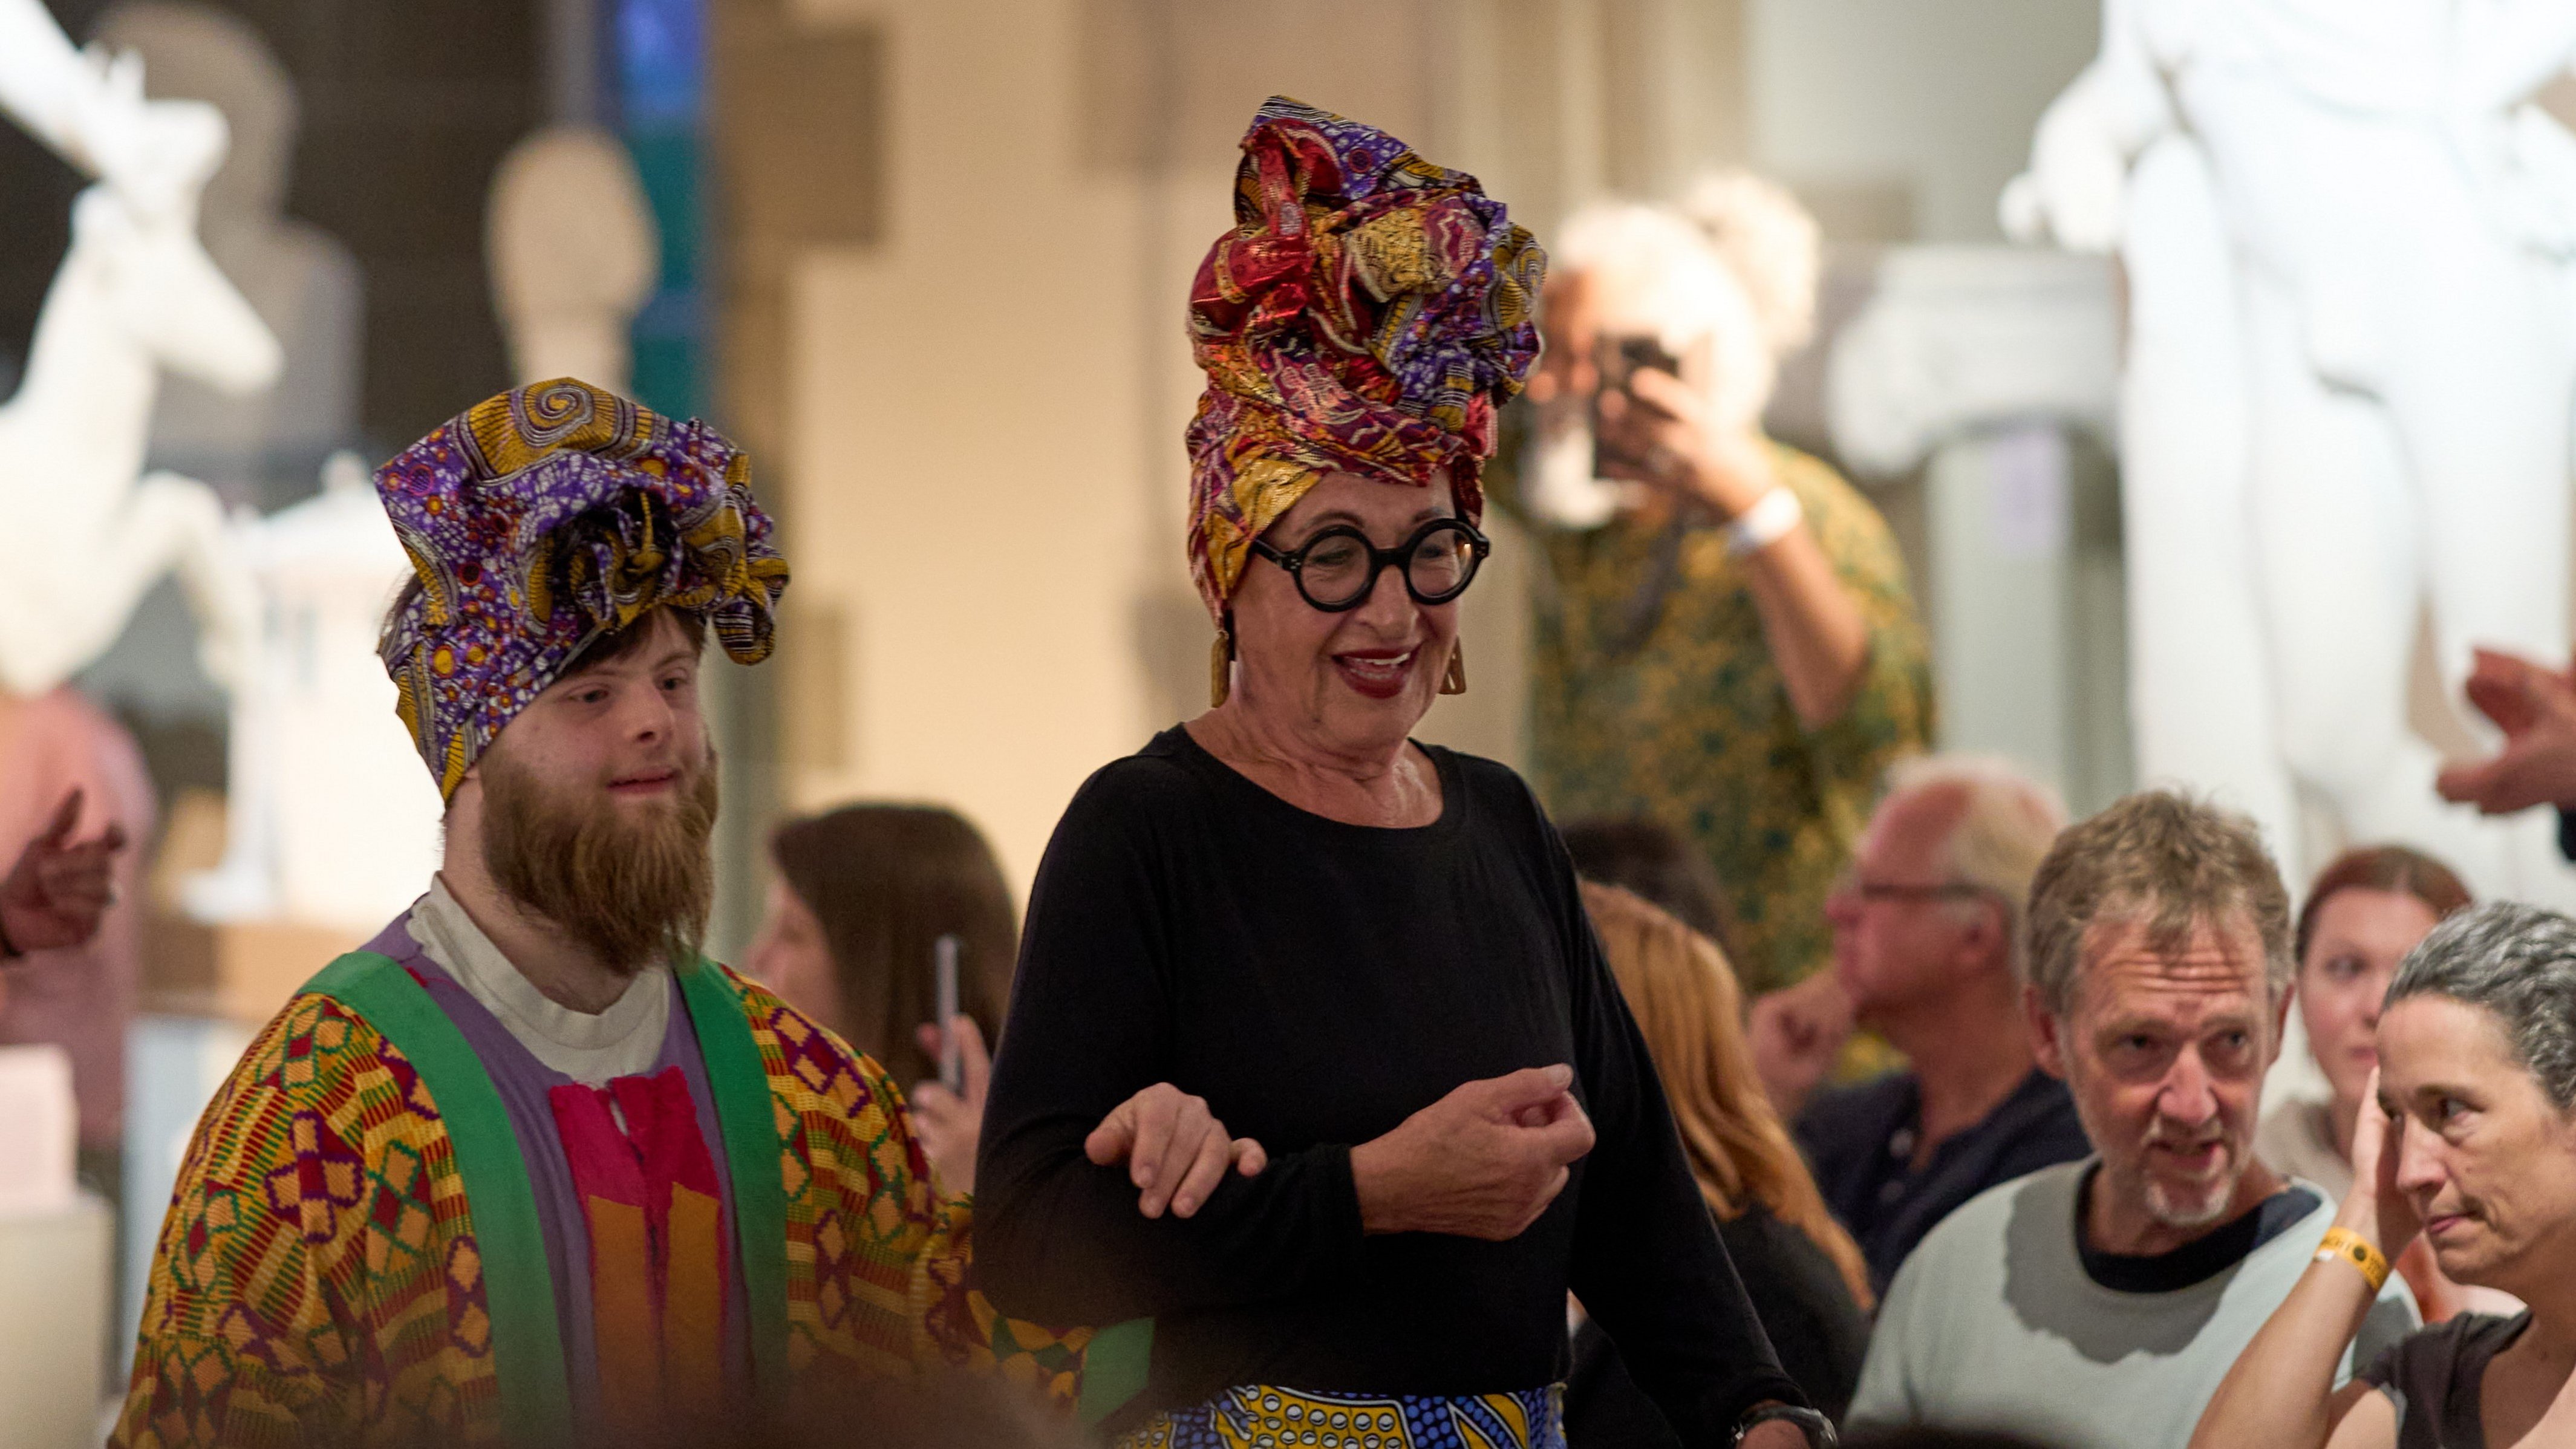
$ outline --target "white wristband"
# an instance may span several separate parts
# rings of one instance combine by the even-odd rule
[[[1727,525],[1728,551],[1731,556],[1740,558],[1756,552],[1783,538],[1803,521],[1803,509],[1796,495],[1787,487],[1775,486],[1755,503]]]

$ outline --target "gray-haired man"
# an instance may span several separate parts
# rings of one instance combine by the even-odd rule
[[[2091,1151],[2065,1085],[2037,1068],[2021,1007],[2017,965],[2029,884],[2066,819],[2053,793],[1999,761],[1943,754],[1911,759],[1891,770],[1887,790],[1854,850],[1853,867],[1825,902],[1835,947],[1835,979],[1857,1019],[1907,1055],[1910,1068],[1864,1084],[1826,1091],[1810,1100],[1794,1127],[1826,1203],[1863,1249],[1873,1289],[1883,1295],[1902,1261],[1938,1222],[1986,1189],[2046,1166],[2082,1158]]]
[[[2277,1053],[2291,978],[2288,897],[2250,822],[2168,792],[2132,795],[2060,836],[2032,881],[2025,1002],[2040,1065],[2068,1082],[2096,1156],[2010,1182],[1973,1200],[1932,1231],[1894,1279],[1878,1324],[1849,1421],[2009,1431],[2076,1449],[2181,1449],[2225,1372],[2302,1273],[2333,1213],[2322,1193],[2272,1173],[2250,1151],[2262,1076]],[[2358,1339],[2361,1362],[2412,1329],[2417,1315],[2395,1279]]]

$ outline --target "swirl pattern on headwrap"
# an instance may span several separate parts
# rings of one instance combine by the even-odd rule
[[[620,396],[562,377],[493,397],[440,427],[376,471],[375,486],[423,588],[387,621],[378,651],[397,687],[400,716],[446,798],[492,739],[600,633],[625,628],[657,606],[682,610],[703,618],[728,656],[747,665],[765,659],[772,648],[774,607],[788,580],[788,566],[770,545],[771,524],[749,491],[749,457],[700,420],[672,422]]]
[[[1236,227],[1217,241],[1196,275],[1188,319],[1195,358],[1209,379],[1186,437],[1192,464],[1192,516],[1187,545],[1194,578],[1213,615],[1220,617],[1240,577],[1250,544],[1330,470],[1419,487],[1447,467],[1460,514],[1471,522],[1481,516],[1480,464],[1495,448],[1497,406],[1517,393],[1540,348],[1533,316],[1546,258],[1532,237],[1470,176],[1431,164],[1385,133],[1280,96],[1263,104],[1243,142],[1235,197]]]

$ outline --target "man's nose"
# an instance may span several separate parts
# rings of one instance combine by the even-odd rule
[[[2218,1104],[2211,1078],[2196,1048],[2186,1047],[2177,1057],[2165,1080],[2157,1101],[2159,1115],[2195,1128],[2217,1116]]]
[[[640,743],[656,742],[670,733],[674,725],[675,711],[668,696],[662,689],[649,687],[634,692],[622,713],[625,727],[630,737]]]

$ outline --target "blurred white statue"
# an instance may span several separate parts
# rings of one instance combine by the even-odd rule
[[[113,645],[145,592],[166,573],[176,573],[198,618],[204,669],[239,700],[261,674],[262,607],[239,528],[207,485],[167,471],[144,472],[147,435],[163,367],[240,398],[273,385],[284,363],[277,339],[208,253],[197,235],[198,198],[227,156],[229,130],[219,110],[193,100],[146,101],[139,56],[74,51],[38,0],[0,0],[0,105],[66,158],[100,179],[74,201],[71,244],[43,304],[19,391],[0,410],[0,503],[13,523],[12,587],[0,596],[0,691],[30,697],[53,692]],[[249,836],[256,812],[242,814],[228,847],[231,862],[268,859],[267,842]],[[233,739],[230,783],[239,791],[250,742]]]
[[[203,184],[201,149],[210,110],[205,106],[143,105],[140,58],[129,55],[110,59],[103,51],[79,52],[69,42],[41,0],[0,0],[0,109],[83,174],[116,186],[130,201],[147,211],[158,212],[186,204]]]
[[[247,747],[234,751],[228,795],[234,850],[225,870],[187,883],[188,905],[201,918],[232,919],[254,914],[367,932],[406,908],[437,861],[442,804],[395,713],[395,691],[374,650],[383,614],[412,569],[374,491],[365,461],[344,450],[325,463],[321,494],[265,518],[247,534],[247,559],[264,602],[266,626],[259,679],[234,695],[230,736]]]
[[[497,168],[491,188],[485,243],[498,311],[520,385],[570,375],[623,394],[631,384],[630,323],[654,291],[659,265],[659,240],[633,160],[618,139],[597,127],[564,125],[543,128],[519,142]]]
[[[75,200],[71,245],[45,298],[20,388],[0,411],[0,507],[11,521],[11,587],[0,595],[0,689],[33,696],[61,684],[112,644],[145,590],[175,568],[201,618],[208,672],[227,684],[239,680],[257,640],[256,599],[228,541],[222,506],[203,484],[165,472],[143,473],[146,428],[163,366],[244,396],[272,383],[281,364],[277,341],[198,242],[195,195],[224,158],[227,132],[220,113],[199,104],[143,101],[139,68],[129,60],[107,67],[70,49],[36,0],[0,0],[0,94],[13,114],[35,115],[39,137],[65,136],[69,155],[81,164],[132,165],[130,178],[111,170]]]
[[[2566,0],[2106,0],[2102,54],[2042,118],[2031,171],[2005,193],[2004,224],[2017,236],[2121,253],[2131,275],[2132,325],[2122,408],[2135,722],[2142,775],[2216,788],[2263,823],[2297,876],[2297,785],[2332,806],[2348,839],[2409,841],[2451,859],[2484,891],[2565,900],[2573,889],[2540,820],[2487,823],[2434,797],[2435,754],[2408,726],[2408,676],[2419,616],[2429,602],[2439,669],[2455,692],[2477,642],[2553,659],[2568,651],[2569,415],[2576,360],[2561,268],[2576,233],[2554,175],[2566,147],[2527,102],[2576,53],[2576,4]]]
[[[255,30],[239,17],[198,4],[129,0],[111,9],[97,26],[97,44],[141,58],[153,97],[199,100],[221,109],[230,130],[231,151],[202,191],[198,229],[207,250],[283,345],[284,366],[275,386],[255,398],[234,397],[185,377],[172,379],[154,413],[149,445],[150,460],[203,479],[230,501],[268,508],[310,492],[324,457],[358,437],[363,356],[363,287],[358,263],[336,238],[283,212],[298,129],[298,101],[290,77]]]

